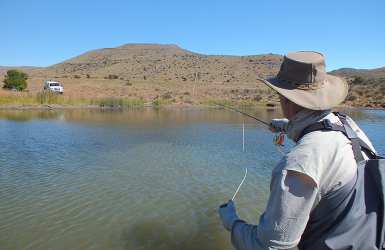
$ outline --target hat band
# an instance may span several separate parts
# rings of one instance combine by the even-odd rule
[[[292,87],[298,89],[320,89],[324,87],[324,85],[327,81],[327,79],[323,80],[325,81],[314,83],[307,83],[288,80],[282,77],[278,74],[277,77],[278,80],[284,84]]]

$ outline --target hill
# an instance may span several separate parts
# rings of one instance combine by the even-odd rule
[[[70,95],[74,97],[79,97],[101,98],[105,97],[136,98],[149,102],[167,96],[172,96],[176,104],[189,98],[193,101],[213,99],[240,100],[267,100],[273,93],[264,84],[256,82],[258,78],[264,78],[277,75],[283,56],[270,54],[264,55],[240,56],[204,55],[190,52],[175,45],[143,44],[127,44],[119,47],[94,50],[85,53],[79,56],[57,64],[29,72],[28,88],[42,90],[45,81],[52,80],[59,81],[64,87],[65,95]],[[272,100],[277,100],[273,94]]]
[[[209,103],[213,101],[227,101],[238,104],[248,102],[278,102],[277,94],[256,79],[273,77],[277,74],[283,59],[282,55],[273,54],[244,56],[204,55],[191,52],[174,45],[144,44],[127,44],[119,47],[93,50],[63,62],[44,68],[39,68],[29,72],[28,87],[33,92],[42,90],[45,81],[52,80],[60,82],[64,87],[64,97],[70,104],[74,100],[99,100],[105,98],[132,99],[150,103],[167,99],[169,104],[204,103]],[[330,72],[345,77],[351,85],[351,94],[346,103],[350,105],[360,105],[376,107],[385,105],[382,80],[357,83],[353,76],[362,75],[369,79],[385,77],[385,68],[370,70],[358,70],[346,68]],[[369,93],[375,92],[374,96]]]
[[[32,76],[39,77],[44,76],[48,77],[73,78],[76,76],[86,78],[88,73],[91,78],[102,78],[112,76],[132,81],[142,81],[144,78],[159,81],[177,81],[195,78],[196,71],[200,80],[204,82],[249,81],[258,78],[268,77],[278,71],[283,56],[277,55],[265,55],[245,56],[241,57],[237,56],[225,56],[205,55],[193,53],[174,45],[142,44],[127,44],[122,46],[114,48],[94,50],[61,63],[56,64],[33,72]]]
[[[330,73],[331,73],[342,76],[342,77],[346,77],[348,78],[356,76],[354,75],[359,75],[364,76],[368,78],[373,78],[377,79],[381,78],[385,78],[385,67],[381,67],[383,68],[374,69],[370,70],[360,69],[347,68],[343,68],[336,70],[331,71]]]
[[[13,69],[22,70],[20,71],[28,72],[39,69],[42,67],[26,66],[20,66],[16,67],[8,66],[0,66],[0,75],[6,75],[8,70]]]

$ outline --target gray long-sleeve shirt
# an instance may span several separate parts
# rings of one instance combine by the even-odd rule
[[[265,214],[261,215],[258,226],[249,224],[243,221],[237,222],[231,230],[231,240],[236,249],[289,249],[294,247],[298,244],[305,229],[311,212],[325,194],[338,189],[350,181],[355,174],[357,169],[350,140],[345,137],[342,133],[334,131],[315,131],[306,135],[298,142],[298,138],[303,129],[309,125],[327,118],[333,123],[341,124],[339,118],[332,114],[331,110],[321,111],[305,110],[300,112],[291,119],[286,126],[287,137],[297,143],[281,160],[273,170],[270,186],[270,195]],[[349,117],[348,122],[359,137],[372,147],[371,143],[366,136]]]

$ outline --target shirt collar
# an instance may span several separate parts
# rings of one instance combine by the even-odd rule
[[[321,121],[333,111],[331,109],[323,110],[315,110],[303,109],[298,113],[290,119],[286,127],[286,131],[287,137],[295,142],[297,142],[299,136],[303,129],[307,127],[308,125]]]

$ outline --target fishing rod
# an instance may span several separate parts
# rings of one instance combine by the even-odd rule
[[[284,133],[283,131],[279,131],[281,132],[276,133],[273,139],[273,143],[278,149],[281,153],[285,155],[279,148],[279,146],[283,146],[284,137]],[[217,104],[217,106],[219,106],[228,109],[232,111],[234,111],[249,117],[258,121],[264,124],[269,126],[269,124],[257,118],[240,111],[226,106]]]
[[[238,110],[236,110],[226,106],[217,104],[217,106],[219,106],[230,110],[233,111],[237,112],[249,117],[254,119],[260,122],[266,124],[264,125],[269,125],[269,124],[259,119],[247,114],[242,112]]]

